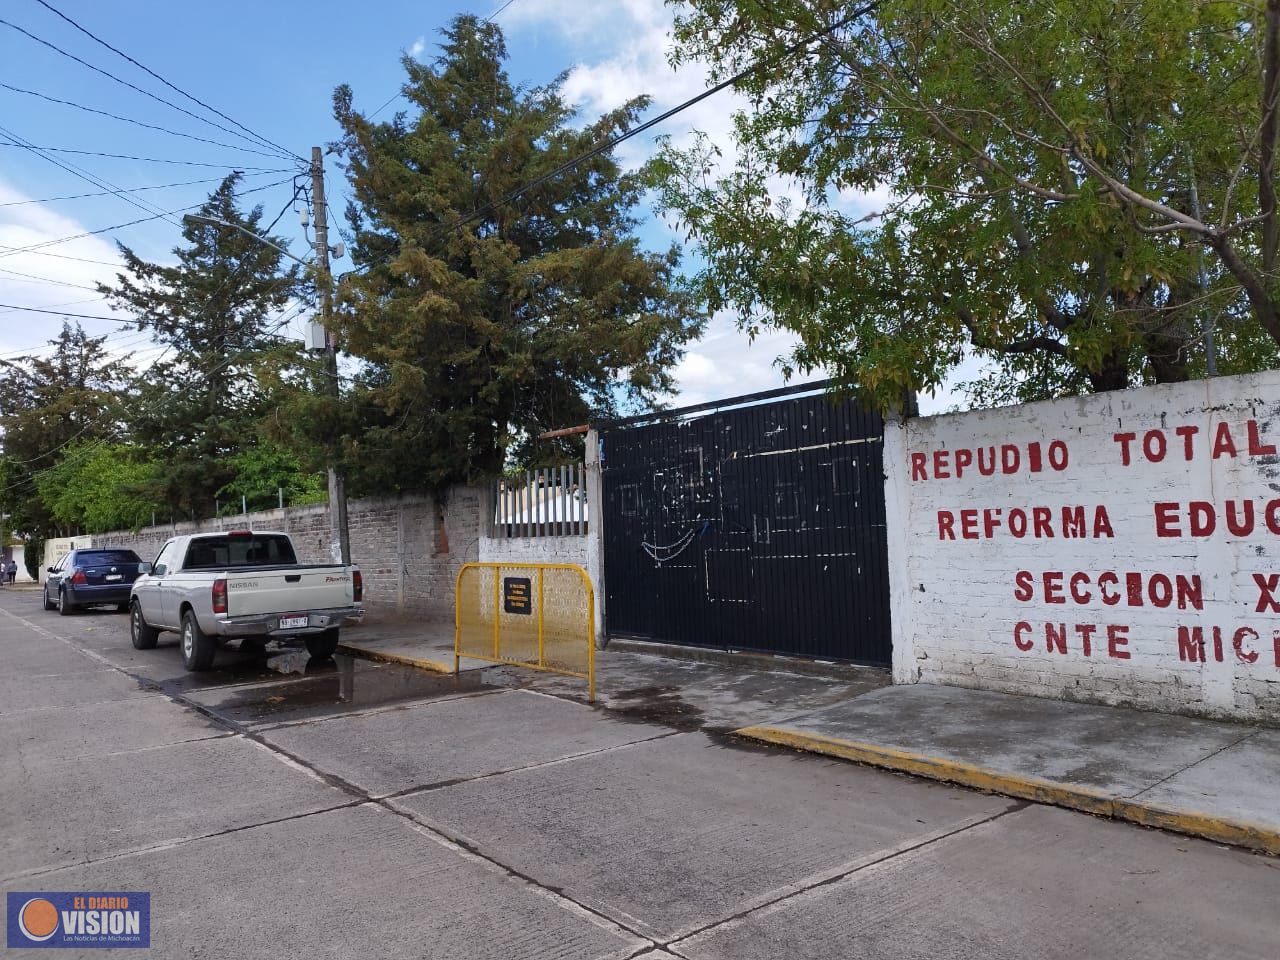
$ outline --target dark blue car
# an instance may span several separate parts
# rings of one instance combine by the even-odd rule
[[[58,609],[62,615],[69,615],[81,607],[100,605],[115,605],[120,612],[127,612],[132,584],[139,576],[140,558],[133,550],[115,548],[73,549],[47,571],[43,597],[45,610]]]

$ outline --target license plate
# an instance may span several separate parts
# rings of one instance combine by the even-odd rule
[[[289,617],[281,617],[279,621],[279,629],[300,628],[307,627],[310,619],[306,616],[291,616]]]
[[[105,580],[109,582],[116,581],[120,581],[124,578],[122,574],[116,574],[112,575],[106,575]]]

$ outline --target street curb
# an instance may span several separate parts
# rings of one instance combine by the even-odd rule
[[[1280,829],[1194,811],[1169,809],[1086,788],[1030,776],[1014,774],[953,760],[812,733],[758,724],[733,731],[737,736],[807,752],[815,753],[1007,796],[1057,806],[1188,835],[1280,856]]]
[[[337,651],[350,655],[373,661],[405,664],[436,673],[450,674],[454,673],[453,665],[435,660],[404,655],[370,650],[357,646],[339,643]]]

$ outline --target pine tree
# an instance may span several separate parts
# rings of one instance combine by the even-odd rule
[[[132,311],[139,330],[150,330],[162,352],[148,370],[132,423],[135,438],[166,464],[157,493],[169,506],[187,515],[206,516],[213,513],[217,492],[234,480],[234,458],[253,444],[270,399],[258,379],[256,366],[274,346],[278,313],[300,289],[297,269],[281,270],[282,253],[234,228],[186,220],[182,233],[185,244],[173,249],[178,262],[170,267],[144,261],[125,245],[119,245],[126,269],[114,287],[99,286],[115,307]],[[235,202],[239,173],[226,177],[197,214],[235,224],[281,247],[287,241],[260,232],[261,206],[242,214]]]
[[[77,324],[65,323],[59,336],[48,342],[55,349],[47,355],[19,357],[0,363],[0,421],[3,425],[3,456],[0,460],[0,509],[9,516],[10,529],[38,542],[57,531],[59,525],[47,505],[38,497],[37,482],[40,476],[71,457],[79,457],[122,434],[124,417],[130,404],[130,370],[126,361],[109,353],[105,336],[90,336]]]
[[[365,489],[439,488],[451,482],[494,475],[505,462],[526,456],[532,434],[582,422],[627,400],[648,401],[671,386],[670,369],[703,320],[675,284],[676,252],[646,253],[634,235],[640,186],[606,151],[505,204],[503,197],[631,125],[648,101],[640,97],[582,127],[561,95],[561,80],[533,90],[514,86],[503,69],[506,51],[500,28],[462,15],[444,31],[440,55],[427,65],[406,57],[404,93],[414,109],[378,124],[353,110],[351,89],[339,87],[333,100],[354,200],[347,211],[357,271],[341,289],[338,321],[344,348],[362,362],[350,401],[364,423],[349,452]],[[484,212],[460,227],[459,221],[479,209]]]

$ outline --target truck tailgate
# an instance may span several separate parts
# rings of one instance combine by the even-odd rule
[[[340,566],[323,566],[227,574],[228,598],[228,615],[232,617],[326,609],[350,606],[353,602],[353,585],[351,570]]]

